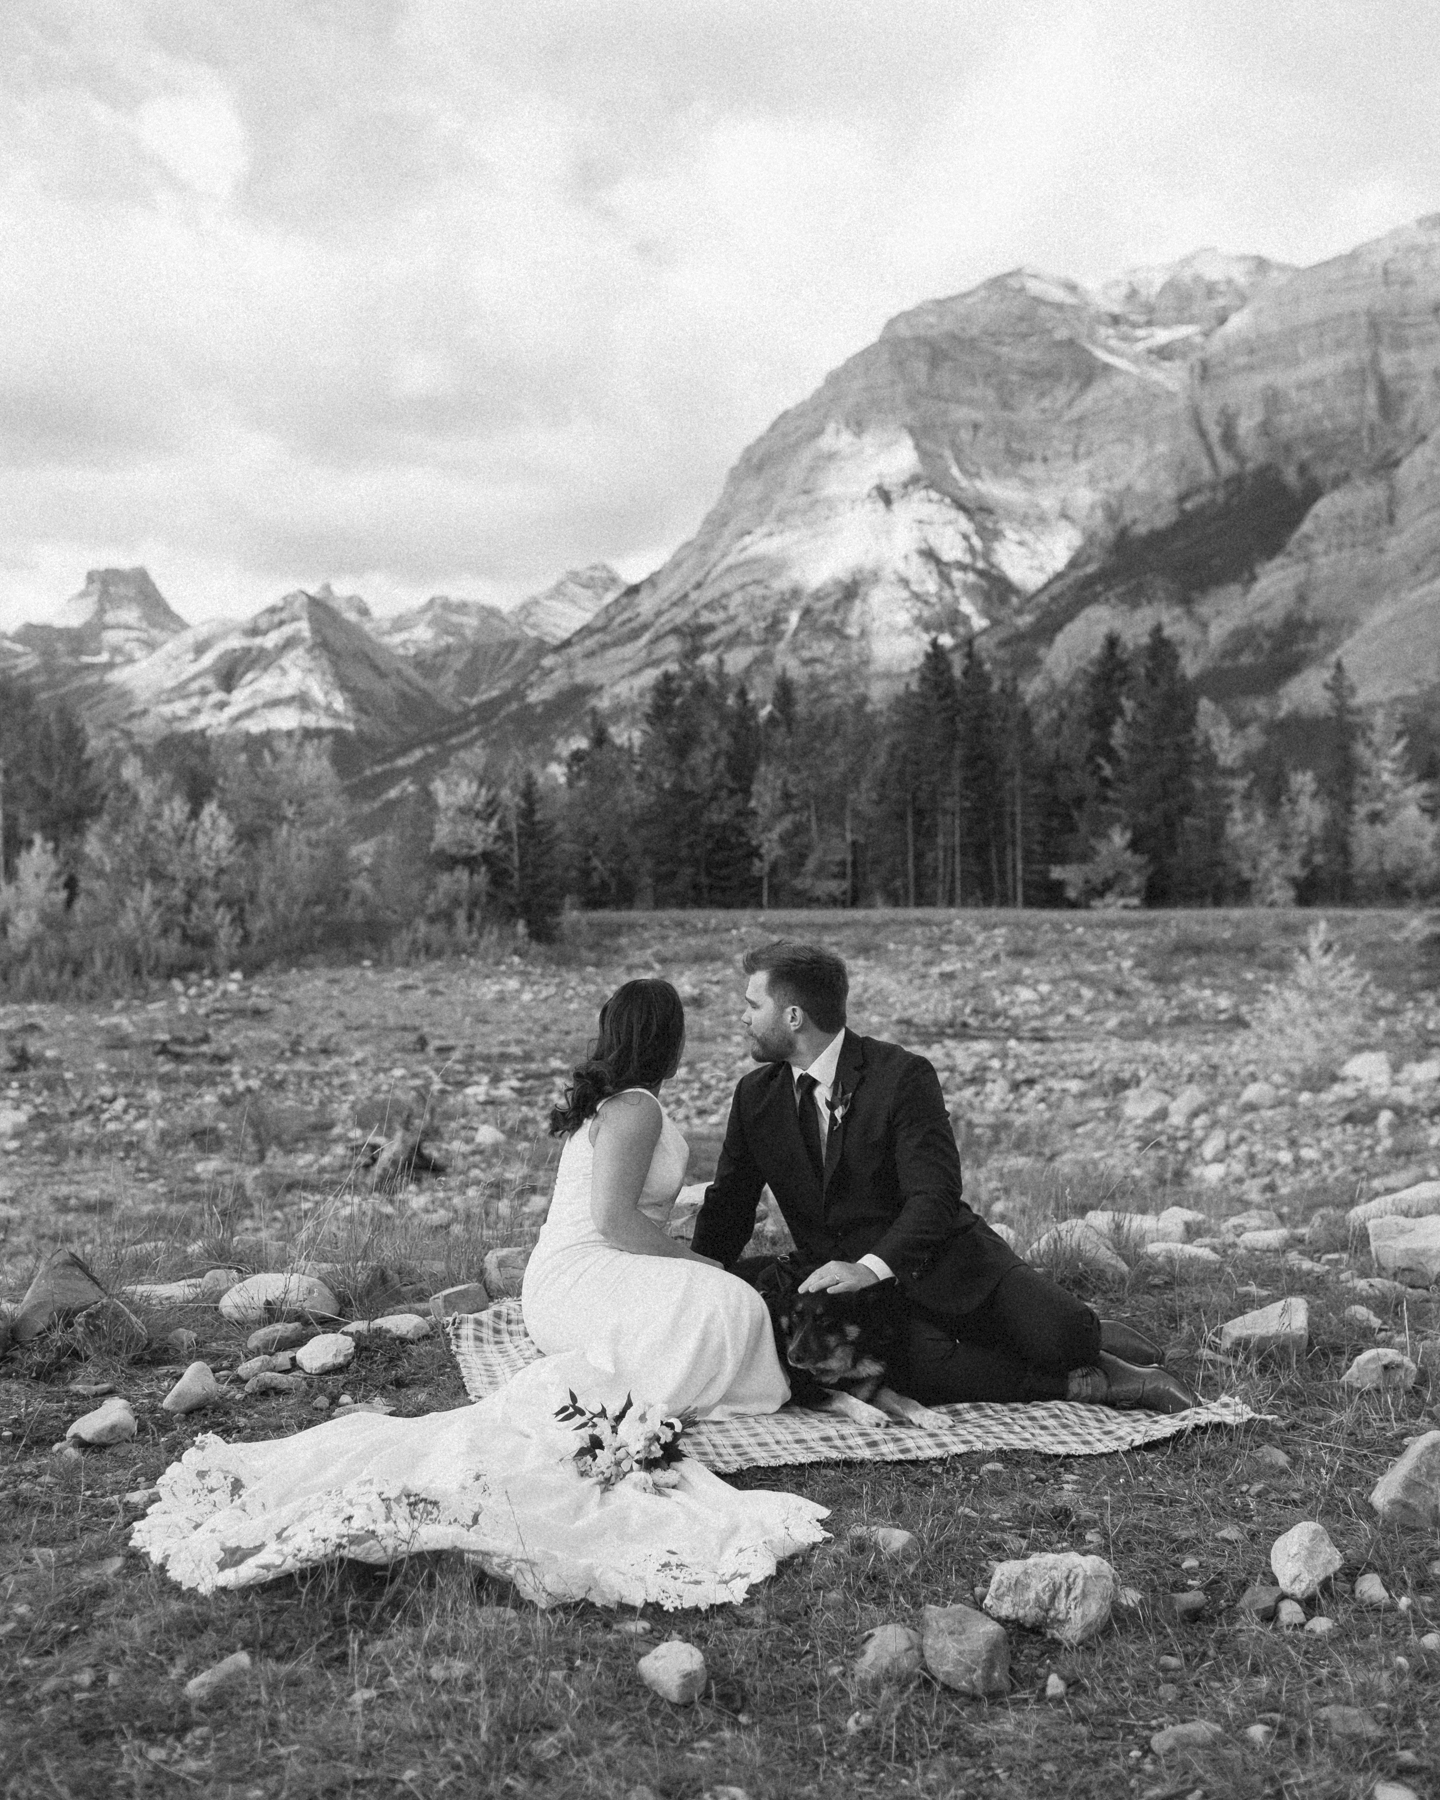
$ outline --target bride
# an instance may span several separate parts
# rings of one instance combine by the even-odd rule
[[[688,1608],[737,1601],[782,1558],[823,1537],[823,1508],[789,1493],[735,1489],[683,1454],[663,1488],[637,1473],[603,1484],[581,1472],[574,1420],[556,1417],[574,1394],[587,1414],[635,1402],[632,1419],[678,1413],[713,1419],[776,1411],[789,1395],[763,1303],[749,1287],[665,1232],[683,1178],[688,1148],[659,1101],[659,1088],[676,1072],[684,1043],[683,1008],[670,983],[644,979],[623,984],[601,1010],[598,1040],[551,1119],[551,1131],[566,1136],[549,1213],[526,1271],[521,1300],[527,1327],[543,1354],[486,1401],[409,1420],[370,1413],[343,1415],[288,1438],[235,1445],[208,1433],[160,1478],[158,1498],[131,1538],[180,1584],[203,1591],[253,1584],[343,1555],[379,1564],[416,1551],[459,1550],[542,1606],[562,1599]]]

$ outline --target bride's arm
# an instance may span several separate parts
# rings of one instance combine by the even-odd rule
[[[597,1120],[592,1171],[591,1217],[597,1229],[610,1244],[635,1254],[704,1261],[684,1243],[674,1238],[641,1211],[638,1202],[662,1130],[663,1116],[659,1104],[646,1094],[633,1091],[614,1096],[602,1106]]]

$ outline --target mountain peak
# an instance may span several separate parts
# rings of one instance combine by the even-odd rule
[[[523,601],[511,615],[526,632],[553,646],[562,642],[586,624],[628,585],[610,565],[603,562],[565,573],[549,588]]]
[[[114,663],[133,662],[185,630],[186,622],[170,607],[143,566],[129,569],[108,568],[87,571],[85,586],[62,606],[57,624],[23,625],[14,636],[43,656],[61,656]]]

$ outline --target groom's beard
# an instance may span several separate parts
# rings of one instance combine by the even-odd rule
[[[775,1063],[788,1061],[794,1051],[796,1040],[794,1034],[782,1028],[776,1028],[764,1034],[747,1033],[749,1052],[753,1060],[763,1063]]]

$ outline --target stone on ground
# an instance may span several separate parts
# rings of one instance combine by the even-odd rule
[[[1367,1227],[1372,1258],[1382,1275],[1405,1280],[1410,1285],[1431,1285],[1440,1277],[1440,1215],[1414,1219],[1390,1216],[1371,1220]]]
[[[1277,1105],[1280,1097],[1278,1090],[1269,1082],[1262,1079],[1251,1082],[1242,1090],[1237,1103],[1241,1111],[1257,1111],[1269,1109]]]
[[[355,1343],[352,1337],[342,1332],[319,1334],[300,1347],[295,1353],[297,1366],[307,1374],[316,1375],[332,1373],[347,1367],[355,1355]]]
[[[306,1392],[308,1384],[305,1375],[267,1371],[263,1371],[245,1382],[243,1391],[248,1397],[272,1393],[291,1394]]]
[[[1277,1583],[1285,1594],[1297,1599],[1309,1598],[1342,1567],[1343,1557],[1319,1522],[1303,1521],[1279,1537],[1271,1547],[1270,1561]]]
[[[977,1698],[999,1697],[1009,1692],[1009,1656],[1007,1635],[1001,1625],[970,1607],[959,1604],[945,1607],[926,1605],[922,1617],[922,1648],[926,1667],[941,1684]]]
[[[483,1265],[484,1286],[493,1296],[518,1296],[530,1252],[527,1248],[511,1246],[492,1249],[485,1254]]]
[[[222,1391],[207,1363],[199,1359],[191,1363],[165,1396],[161,1403],[163,1409],[174,1414],[184,1414],[211,1404],[220,1398]]]
[[[1350,1323],[1369,1330],[1385,1330],[1384,1322],[1369,1308],[1356,1304],[1345,1308],[1342,1316]]]
[[[861,1652],[854,1665],[853,1674],[857,1683],[870,1684],[906,1679],[919,1672],[923,1663],[922,1641],[919,1633],[907,1626],[897,1623],[886,1623],[867,1633]]]
[[[1206,1247],[1177,1240],[1151,1242],[1144,1251],[1145,1259],[1167,1269],[1172,1273],[1193,1273],[1222,1267],[1222,1260],[1217,1252]]]
[[[401,1341],[412,1342],[426,1338],[432,1333],[431,1321],[415,1313],[386,1314],[369,1322],[371,1334],[391,1337]]]
[[[1426,1180],[1402,1189],[1374,1197],[1351,1208],[1346,1216],[1350,1228],[1357,1230],[1379,1217],[1420,1217],[1440,1214],[1440,1180]]]
[[[1191,1084],[1182,1088],[1171,1102],[1167,1112],[1167,1124],[1177,1127],[1188,1125],[1193,1118],[1207,1109],[1208,1099],[1206,1091],[1197,1085]]]
[[[1150,1738],[1150,1746],[1153,1752],[1161,1757],[1187,1751],[1203,1751],[1223,1741],[1225,1735],[1221,1727],[1209,1721],[1188,1721],[1156,1731]]]
[[[1415,1440],[1377,1482],[1370,1496],[1370,1505],[1385,1522],[1409,1529],[1427,1529],[1440,1526],[1440,1430],[1431,1430]]]
[[[1141,1086],[1128,1091],[1122,1102],[1122,1115],[1127,1122],[1143,1125],[1154,1122],[1167,1115],[1172,1103],[1172,1097],[1158,1088]]]
[[[1377,1094],[1383,1094],[1390,1088],[1392,1081],[1392,1066],[1388,1054],[1382,1051],[1369,1051],[1351,1055],[1339,1069],[1342,1079],[1359,1083]]]
[[[76,1339],[87,1354],[127,1359],[138,1355],[149,1344],[149,1333],[142,1321],[117,1298],[109,1295],[78,1314],[73,1328]]]
[[[260,1327],[246,1338],[246,1349],[257,1354],[270,1354],[295,1348],[302,1344],[312,1332],[312,1328],[303,1323],[295,1321],[285,1321]]]
[[[258,1355],[242,1361],[235,1370],[236,1376],[243,1381],[247,1381],[262,1373],[272,1372],[289,1373],[295,1366],[295,1354],[287,1351],[268,1355]]]
[[[1282,1597],[1280,1588],[1264,1584],[1254,1584],[1247,1588],[1235,1604],[1235,1610],[1263,1622],[1273,1619]]]
[[[1285,1598],[1280,1602],[1276,1612],[1276,1622],[1281,1630],[1293,1630],[1303,1628],[1306,1623],[1306,1614],[1300,1602],[1292,1598]]]
[[[1305,1634],[1322,1639],[1334,1634],[1338,1629],[1337,1622],[1332,1618],[1322,1615],[1318,1615],[1309,1619],[1304,1628]]]
[[[430,1298],[429,1307],[432,1317],[438,1321],[454,1314],[470,1314],[487,1310],[490,1304],[490,1296],[483,1282],[473,1281],[445,1289]]]
[[[1237,1243],[1239,1249],[1252,1254],[1280,1254],[1289,1246],[1291,1235],[1287,1227],[1249,1230],[1239,1235]]]
[[[1360,1605],[1371,1608],[1382,1608],[1388,1606],[1391,1598],[1382,1578],[1374,1571],[1363,1573],[1356,1581],[1354,1591],[1355,1601]]]
[[[912,1560],[920,1554],[920,1544],[916,1535],[899,1527],[875,1526],[857,1526],[849,1533],[851,1541],[859,1547],[873,1547],[885,1560],[902,1561]]]
[[[1342,1385],[1354,1391],[1405,1391],[1414,1385],[1418,1372],[1416,1364],[1394,1347],[1377,1347],[1357,1355],[1341,1377]]]
[[[62,1250],[54,1253],[36,1274],[22,1300],[18,1312],[11,1322],[11,1333],[17,1344],[29,1342],[52,1324],[64,1322],[106,1298],[105,1290],[82,1260],[72,1251]]]
[[[1039,1263],[1059,1263],[1081,1268],[1091,1273],[1123,1278],[1129,1274],[1128,1265],[1100,1233],[1082,1219],[1070,1218],[1059,1222],[1033,1244],[1028,1259]]]
[[[1238,1352],[1257,1355],[1278,1350],[1293,1355],[1304,1354],[1309,1332],[1308,1301],[1302,1296],[1292,1296],[1231,1319],[1221,1327],[1219,1342],[1221,1351],[1227,1355]]]
[[[502,1148],[507,1141],[505,1133],[495,1126],[488,1124],[481,1124],[476,1129],[473,1140],[475,1147],[488,1150]]]
[[[1377,1781],[1371,1792],[1371,1800],[1420,1800],[1420,1796],[1414,1788],[1403,1782],[1382,1779]]]
[[[1318,1708],[1314,1716],[1325,1728],[1331,1736],[1344,1739],[1363,1741],[1378,1739],[1384,1735],[1382,1728],[1372,1714],[1365,1709],[1342,1703],[1332,1703]]]
[[[1069,1645],[1078,1645],[1098,1635],[1109,1621],[1117,1585],[1114,1569],[1101,1557],[1070,1552],[1040,1554],[996,1565],[984,1602],[987,1614],[1037,1629]]]
[[[185,1684],[185,1695],[193,1701],[202,1702],[224,1687],[244,1677],[251,1667],[251,1658],[246,1651],[237,1651],[191,1679]]]
[[[643,1683],[659,1696],[675,1704],[692,1704],[706,1688],[707,1672],[704,1656],[696,1646],[679,1639],[671,1639],[658,1645],[638,1661],[637,1668]]]
[[[1222,1221],[1221,1228],[1223,1235],[1238,1238],[1247,1233],[1281,1228],[1282,1222],[1274,1211],[1268,1208],[1252,1208],[1229,1217]]]
[[[121,1396],[113,1396],[105,1401],[97,1408],[73,1422],[66,1431],[65,1438],[98,1448],[134,1439],[137,1434],[137,1423],[129,1403]]]
[[[221,1315],[237,1325],[261,1325],[280,1315],[316,1315],[335,1318],[339,1310],[332,1289],[316,1277],[293,1272],[263,1272],[248,1277],[231,1288],[218,1302]]]

